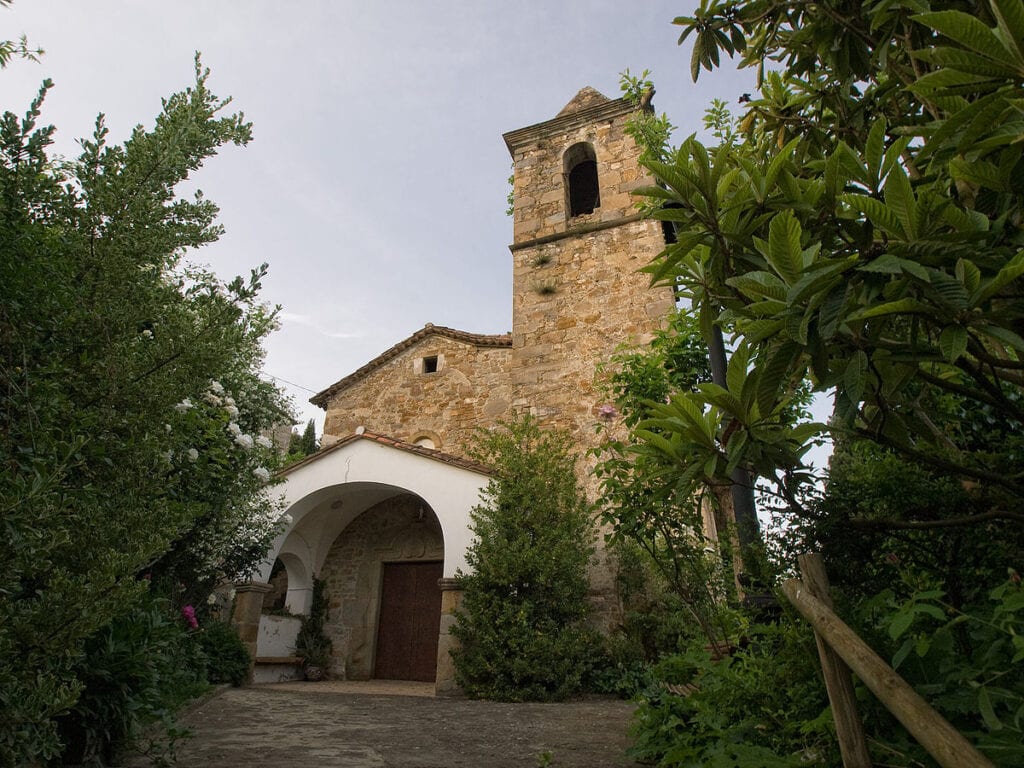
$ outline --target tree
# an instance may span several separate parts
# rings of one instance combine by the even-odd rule
[[[313,454],[318,450],[318,442],[316,437],[315,424],[314,420],[310,418],[302,434],[294,431],[290,434],[287,456],[287,462],[296,461],[300,459]]]
[[[453,653],[457,681],[470,696],[503,700],[559,700],[579,690],[590,648],[591,632],[587,626],[587,565],[592,549],[593,533],[586,501],[577,481],[568,435],[542,430],[535,419],[526,417],[480,433],[470,455],[494,468],[495,475],[481,495],[481,503],[470,512],[474,539],[466,554],[471,573],[462,575],[464,594],[457,624],[452,630],[462,646]]]
[[[185,252],[218,239],[217,208],[200,194],[180,199],[175,189],[225,143],[245,145],[252,131],[240,114],[218,116],[229,102],[212,95],[197,57],[195,85],[166,99],[153,129],[136,128],[122,146],[109,145],[102,114],[76,160],[48,156],[54,128],[38,126],[48,80],[22,120],[7,112],[0,120],[0,330],[0,563],[0,764],[18,764],[54,756],[60,750],[52,718],[74,704],[81,686],[72,669],[87,639],[118,616],[127,614],[151,581],[162,581],[180,603],[206,597],[212,584],[250,570],[276,531],[277,510],[263,490],[275,458],[269,443],[253,436],[285,415],[281,393],[258,378],[262,340],[274,325],[274,312],[256,301],[265,266],[228,283],[183,261]]]
[[[925,14],[912,2],[850,8],[828,14],[812,3],[757,2],[739,3],[705,0],[694,16],[675,19],[695,41],[692,73],[718,65],[720,52],[741,55],[741,65],[760,67],[763,88],[739,123],[742,136],[710,150],[691,136],[664,161],[645,162],[662,185],[647,189],[654,217],[674,223],[678,237],[650,267],[653,279],[677,284],[697,313],[706,339],[718,328],[732,335],[734,350],[725,385],[709,384],[658,409],[648,426],[660,426],[671,436],[647,445],[694,468],[685,481],[727,477],[736,465],[775,481],[780,493],[796,504],[795,489],[808,482],[800,458],[824,425],[791,428],[778,418],[799,381],[808,379],[816,390],[837,395],[833,429],[850,430],[917,462],[983,485],[990,500],[987,516],[1019,521],[1024,482],[1019,456],[1024,315],[1020,278],[1024,271],[1020,209],[1024,183],[1021,160],[1024,13],[1020,0],[942,6]],[[988,413],[993,422],[988,435],[961,430],[955,414],[963,409]],[[765,61],[780,62],[783,72],[765,71]]]
[[[10,62],[14,57],[36,61],[38,57],[45,52],[41,49],[33,49],[29,47],[28,41],[26,36],[22,35],[18,40],[0,40],[0,68],[5,68]],[[0,7],[9,6],[13,0],[0,0]]]
[[[645,191],[651,216],[673,224],[677,239],[648,267],[653,279],[679,286],[709,344],[720,331],[733,349],[725,377],[657,404],[633,432],[638,457],[666,469],[662,481],[682,496],[709,482],[726,481],[737,466],[773,482],[776,494],[812,539],[841,550],[847,569],[863,569],[844,584],[886,581],[892,588],[870,600],[856,587],[842,597],[864,610],[861,627],[940,710],[1001,764],[1020,764],[1021,680],[1019,672],[1021,596],[1013,553],[1020,553],[1024,472],[1020,463],[1024,337],[1024,234],[1022,222],[1024,112],[1019,101],[1024,77],[1024,5],[1018,0],[864,4],[705,0],[692,16],[675,19],[693,45],[692,75],[718,66],[723,53],[759,70],[761,96],[749,101],[734,131],[720,131],[712,148],[690,137],[677,148],[660,147],[644,161],[659,183]],[[805,504],[813,483],[801,460],[813,438],[828,431],[843,442],[836,475],[824,498]],[[836,398],[831,424],[793,426],[785,418],[803,382]],[[923,758],[884,718],[867,713],[888,734],[886,762],[910,764]],[[942,502],[907,497],[913,487],[945,490]],[[870,551],[842,547],[866,531],[875,539]],[[752,678],[771,672],[744,653],[742,662]],[[893,567],[869,567],[882,549]],[[793,759],[796,741],[778,745]],[[720,719],[720,702],[712,699],[708,710]]]
[[[623,439],[607,438],[601,446],[595,474],[600,480],[602,492],[599,504],[601,519],[609,528],[608,540],[614,544],[631,541],[647,555],[659,575],[678,598],[689,618],[696,622],[709,643],[725,643],[725,629],[720,625],[718,605],[726,591],[717,544],[704,535],[704,507],[715,507],[715,500],[705,487],[695,495],[687,485],[681,494],[673,481],[678,469],[674,462],[665,461],[662,454],[639,450],[635,431]],[[651,419],[657,405],[665,403],[680,393],[697,391],[699,384],[712,380],[707,347],[690,315],[678,310],[670,316],[666,329],[657,332],[646,348],[621,350],[603,367],[610,392],[624,425],[632,430]],[[658,440],[657,434],[651,431],[646,439]]]

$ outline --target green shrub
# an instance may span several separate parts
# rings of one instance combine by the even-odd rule
[[[459,620],[452,631],[462,644],[453,654],[457,681],[470,696],[502,700],[560,700],[579,691],[599,643],[588,622],[586,567],[592,550],[593,533],[586,503],[578,484],[567,435],[541,430],[536,421],[527,417],[480,435],[472,456],[494,467],[496,475],[482,494],[482,503],[471,512],[474,540],[466,554],[472,573],[463,577],[465,590]]]
[[[889,588],[862,604],[859,617],[865,635],[871,634],[870,644],[944,717],[974,745],[1001,768],[1021,768],[1024,764],[1024,659],[1024,591],[1017,571],[1010,571],[1010,578],[981,595],[977,601],[962,608],[955,607],[943,590],[920,585],[905,598]],[[884,756],[888,765],[914,766],[928,760],[923,750],[872,697],[863,709],[869,734],[888,746]],[[908,591],[906,584],[895,584],[896,590]]]
[[[325,581],[315,578],[309,615],[302,617],[302,623],[296,639],[295,654],[303,659],[303,668],[314,667],[321,668],[325,673],[329,671],[332,656],[333,644],[330,638],[325,634],[324,625],[328,616],[328,604],[325,592]]]
[[[726,768],[776,768],[802,766],[830,766],[840,764],[825,692],[816,669],[816,652],[811,631],[784,618],[780,623],[750,626],[742,648],[716,662],[697,639],[683,653],[667,657],[651,670],[656,681],[642,694],[631,731],[635,741],[630,753],[639,760],[656,761],[659,766],[704,766]]]
[[[250,654],[236,632],[228,624],[218,621],[210,621],[202,627],[198,639],[206,660],[206,680],[211,683],[228,683],[235,686],[241,685],[247,681],[251,662]]]
[[[69,712],[58,719],[58,728],[64,747],[63,764],[106,765],[122,749],[140,745],[143,729],[157,723],[163,724],[163,736],[154,739],[146,748],[148,752],[173,750],[174,741],[184,733],[174,726],[173,713],[190,699],[206,690],[204,654],[197,640],[197,633],[187,631],[186,620],[171,609],[168,602],[147,594],[130,610],[118,617],[87,641],[84,655],[75,666],[76,677],[85,684],[78,701]]]

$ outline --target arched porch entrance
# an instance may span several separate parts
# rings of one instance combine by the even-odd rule
[[[469,513],[489,479],[486,468],[438,451],[401,442],[363,431],[283,471],[284,483],[273,490],[283,489],[287,528],[277,539],[256,582],[239,588],[238,616],[258,616],[275,561],[287,574],[285,611],[305,616],[310,606],[314,577],[324,580],[329,609],[326,630],[334,644],[331,674],[339,679],[434,679],[439,693],[455,688],[448,651],[452,641],[449,634],[459,594],[453,578],[458,569],[466,569],[465,552],[471,539]],[[265,653],[271,642],[255,627],[239,627],[244,640],[251,635],[256,658],[279,657],[282,641],[279,625],[274,653]],[[267,618],[255,620],[263,629],[272,622]]]
[[[361,680],[373,678],[435,681],[441,610],[440,580],[443,576],[444,548],[440,525],[432,510],[416,495],[402,494],[376,504],[351,522],[339,535],[326,555],[321,571],[331,611],[325,628],[335,647],[331,674],[339,678]]]

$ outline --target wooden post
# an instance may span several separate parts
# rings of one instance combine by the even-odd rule
[[[851,673],[847,666],[816,630],[815,637],[826,688],[831,706],[844,768],[871,768],[872,764],[861,719],[858,712]],[[804,585],[817,598],[831,610],[833,606],[829,593],[829,583],[821,554],[805,554],[799,556],[798,561]]]
[[[798,579],[790,579],[782,585],[783,592],[798,611],[826,641],[830,646],[942,768],[995,768],[994,764],[981,754],[951,725],[925,702],[923,698],[826,606]]]

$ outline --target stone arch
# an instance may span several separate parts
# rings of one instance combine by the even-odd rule
[[[325,628],[334,645],[331,673],[336,677],[347,679],[368,679],[374,676],[382,633],[389,631],[425,638],[432,643],[431,655],[435,666],[440,619],[440,588],[435,584],[441,575],[444,552],[444,542],[441,526],[436,516],[423,499],[414,494],[406,493],[381,501],[365,511],[345,527],[331,544],[320,570],[330,605],[330,613]],[[430,616],[409,620],[429,623],[415,632],[411,623],[408,627],[389,626],[385,631],[382,614],[385,570],[397,564],[436,564],[437,574],[433,578],[437,604],[421,606]],[[421,600],[433,599],[432,591]]]
[[[593,145],[588,142],[578,142],[567,149],[563,156],[563,172],[565,181],[567,210],[570,218],[593,213],[600,205],[600,194],[596,155]]]

